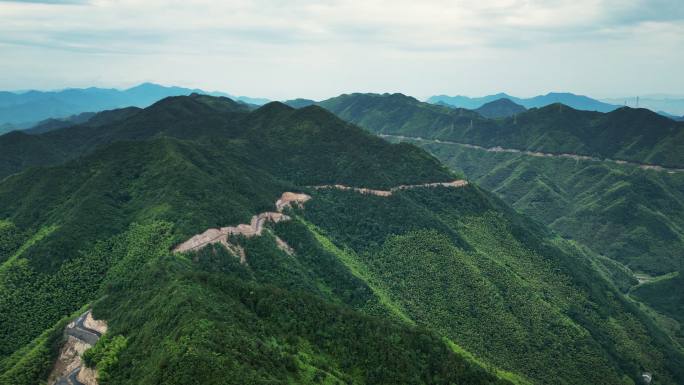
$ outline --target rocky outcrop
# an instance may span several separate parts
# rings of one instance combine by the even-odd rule
[[[284,208],[289,207],[296,205],[302,207],[305,202],[311,199],[311,196],[301,193],[286,192],[281,195],[281,198],[276,201],[276,208],[278,212],[282,212]]]
[[[284,192],[276,202],[276,206],[277,212],[266,212],[253,216],[249,224],[240,224],[236,226],[232,226],[219,228],[211,228],[200,234],[194,236],[174,248],[173,252],[187,252],[199,250],[211,244],[221,244],[238,257],[239,257],[242,264],[247,264],[246,256],[243,248],[238,245],[231,244],[229,240],[230,236],[239,235],[248,237],[261,236],[266,222],[278,223],[278,222],[290,220],[290,217],[282,213],[284,209],[296,205],[300,206],[311,198],[309,195],[300,193]],[[282,239],[276,237],[276,243],[278,247],[287,253],[292,254],[292,248],[287,245]]]

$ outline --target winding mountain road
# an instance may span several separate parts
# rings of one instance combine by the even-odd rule
[[[58,376],[54,382],[55,385],[89,385],[79,380],[79,375],[83,368],[80,356],[83,350],[95,345],[102,335],[106,330],[106,323],[99,321],[95,321],[92,317],[92,312],[88,310],[65,328],[65,333],[67,337],[67,346],[63,347],[59,359],[65,368],[74,367],[66,375]],[[80,350],[74,345],[82,344]],[[93,327],[88,327],[87,323],[94,325]]]
[[[86,385],[81,382],[77,378],[79,373],[81,369],[82,368],[78,367],[77,368],[70,372],[68,376],[66,378],[62,377],[57,380],[56,385]]]
[[[379,137],[386,138],[392,138],[402,140],[419,142],[462,146],[468,148],[476,149],[491,152],[502,152],[519,154],[536,157],[541,157],[560,158],[598,162],[608,162],[616,164],[634,166],[646,170],[650,170],[660,172],[666,172],[670,174],[684,172],[684,168],[671,168],[656,164],[652,164],[606,158],[602,158],[584,155],[568,153],[550,153],[517,149],[511,148],[506,148],[498,146],[492,147],[486,147],[465,143],[441,140],[437,139],[428,139],[419,137],[383,134],[378,134]]]
[[[86,317],[90,313],[86,312],[77,319],[73,327],[67,327],[66,331],[67,335],[71,335],[92,346],[98,341],[101,336],[100,332],[96,330],[88,328],[84,324]]]

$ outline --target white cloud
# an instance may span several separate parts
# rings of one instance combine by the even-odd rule
[[[592,94],[610,94],[648,92],[680,92],[684,83],[676,68],[684,61],[684,12],[678,0],[512,0],[448,1],[366,0],[288,1],[280,0],[176,1],[93,0],[89,2],[45,0],[45,1],[0,2],[0,73],[0,88],[52,87],[98,85],[126,85],[145,80],[187,85],[269,97],[309,96],[317,98],[354,90],[399,91],[422,96],[437,92],[478,94],[502,90],[523,95],[556,90],[566,90]],[[635,71],[648,73],[634,79]]]

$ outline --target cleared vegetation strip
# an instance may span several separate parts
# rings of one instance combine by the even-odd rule
[[[364,194],[387,197],[398,191],[417,188],[434,187],[454,187],[456,188],[468,185],[467,180],[456,180],[449,182],[440,182],[409,185],[401,185],[394,187],[389,190],[378,190],[366,188],[354,187],[339,184],[331,185],[323,185],[311,186],[311,188],[317,189],[333,189],[353,191]]]
[[[631,161],[602,158],[584,155],[568,153],[550,153],[535,151],[523,150],[511,148],[505,148],[500,146],[490,147],[481,146],[465,143],[435,139],[429,139],[417,137],[398,135],[378,134],[378,136],[385,138],[394,138],[396,139],[439,144],[454,145],[491,152],[499,152],[512,153],[536,157],[562,158],[596,162],[608,162],[616,164],[634,166],[646,170],[651,170],[660,172],[675,173],[684,172],[683,168],[670,168],[655,164],[640,163]]]
[[[443,337],[443,340],[452,351],[462,356],[469,361],[474,363],[482,367],[487,368],[494,372],[499,377],[509,381],[516,385],[532,385],[532,382],[522,377],[521,375],[508,371],[494,367],[480,360],[471,353],[463,348],[447,337]]]
[[[247,264],[246,256],[243,249],[240,246],[231,244],[228,238],[232,235],[241,235],[246,237],[261,236],[264,224],[269,221],[276,223],[291,220],[289,216],[282,214],[282,210],[293,205],[302,205],[311,198],[309,195],[289,192],[284,192],[275,204],[278,212],[266,212],[253,216],[249,224],[240,224],[236,226],[230,226],[217,229],[211,228],[200,234],[194,236],[174,248],[173,252],[186,252],[199,250],[209,245],[218,243],[224,245],[227,249],[235,254],[239,257],[242,264]],[[276,236],[276,245],[290,255],[293,250],[281,239]]]
[[[32,246],[55,231],[59,227],[55,225],[47,226],[42,228],[26,241],[22,245],[13,255],[0,265],[0,273],[2,273],[10,266],[27,250]]]
[[[302,193],[284,192],[275,203],[277,212],[266,212],[253,216],[249,224],[241,224],[234,226],[208,229],[202,233],[193,236],[173,249],[174,252],[185,252],[196,251],[212,244],[221,244],[240,257],[241,263],[246,264],[244,252],[241,247],[231,244],[227,238],[232,235],[241,235],[247,237],[260,236],[263,230],[263,225],[267,222],[289,221],[290,217],[281,213],[284,209],[293,205],[301,206],[312,198],[308,195]],[[329,185],[308,186],[314,189],[333,189],[353,191],[364,194],[387,197],[398,191],[417,188],[446,187],[458,188],[468,185],[467,180],[456,180],[449,182],[439,182],[411,185],[400,185],[387,190],[376,190],[367,188],[353,187],[338,184]],[[292,250],[284,241],[276,237],[276,243],[282,250],[291,255]]]

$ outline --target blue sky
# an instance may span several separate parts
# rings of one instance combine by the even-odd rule
[[[601,97],[659,93],[684,95],[684,6],[681,0],[421,0],[324,0],[320,1],[280,0],[169,1],[145,0],[0,1],[0,89],[49,89],[91,86],[124,87],[147,81],[279,99],[298,96],[321,98],[352,91],[401,92],[421,97],[437,94],[481,95],[503,91],[523,97],[553,91],[567,91]]]

